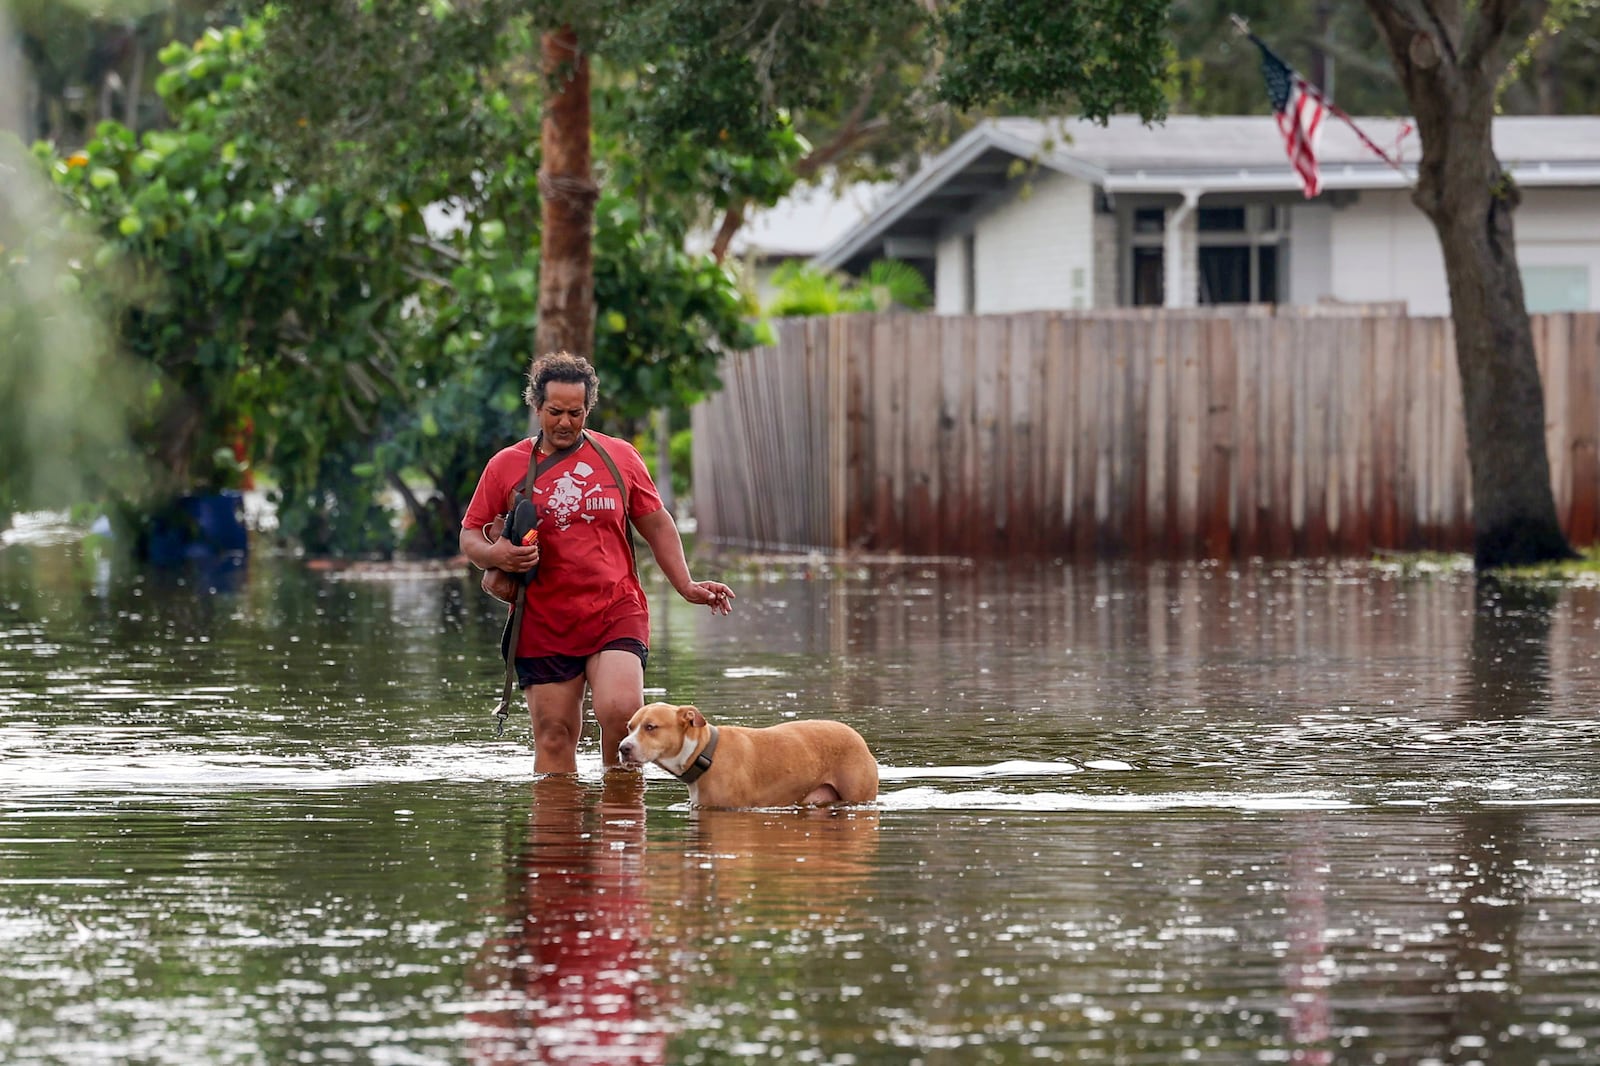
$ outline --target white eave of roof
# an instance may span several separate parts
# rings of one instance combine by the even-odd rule
[[[1241,168],[1231,171],[1190,171],[1174,170],[1119,172],[1107,176],[1100,186],[1112,193],[1248,192],[1300,192],[1300,186],[1290,171],[1273,168]],[[1336,190],[1397,189],[1415,185],[1416,163],[1402,164],[1403,171],[1380,162],[1376,164],[1337,164],[1318,168],[1324,191]],[[1501,161],[1516,183],[1525,187],[1600,185],[1600,163],[1541,162],[1530,165]]]

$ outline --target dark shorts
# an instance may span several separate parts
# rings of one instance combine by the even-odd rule
[[[586,656],[552,655],[539,657],[517,657],[515,663],[520,687],[525,688],[534,685],[558,683],[568,681],[583,674],[586,668]],[[644,643],[634,638],[620,638],[608,642],[599,651],[620,650],[630,652],[638,656],[642,666],[647,665],[648,649]]]

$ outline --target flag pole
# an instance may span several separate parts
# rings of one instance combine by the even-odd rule
[[[1407,186],[1411,187],[1411,176],[1404,166],[1376,144],[1354,121],[1345,111],[1327,98],[1320,88],[1307,80],[1291,67],[1284,63],[1310,94],[1316,98],[1329,112],[1342,121],[1354,132],[1362,144],[1382,159],[1405,179]],[[1230,18],[1238,32],[1253,42],[1256,46],[1279,62],[1283,62],[1262,40],[1251,31],[1247,22],[1234,12]]]

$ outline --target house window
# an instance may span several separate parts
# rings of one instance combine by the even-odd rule
[[[1274,245],[1207,245],[1200,248],[1198,254],[1199,282],[1199,304],[1222,304],[1277,301],[1277,264],[1278,248]]]
[[[1196,216],[1198,242],[1197,263],[1199,278],[1198,302],[1203,305],[1259,302],[1276,303],[1279,298],[1279,269],[1280,249],[1286,235],[1280,229],[1281,220],[1278,212],[1269,204],[1201,207]]]
[[[1197,205],[1192,217],[1197,298],[1199,304],[1277,303],[1287,239],[1286,226],[1288,215],[1265,203],[1207,204]],[[1159,207],[1135,207],[1130,214],[1124,254],[1127,273],[1126,301],[1129,306],[1162,306],[1165,301],[1165,227],[1169,212]]]
[[[1583,265],[1533,266],[1522,268],[1521,273],[1527,309],[1530,313],[1546,313],[1589,310],[1589,283],[1588,268]]]
[[[1249,246],[1210,246],[1200,248],[1198,253],[1199,283],[1198,301],[1201,305],[1249,302],[1251,290]]]

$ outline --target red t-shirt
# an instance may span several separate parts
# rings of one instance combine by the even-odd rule
[[[639,453],[624,440],[586,430],[591,439],[539,476],[531,496],[538,508],[540,560],[535,578],[528,584],[527,602],[516,656],[531,657],[558,654],[588,657],[613,639],[632,638],[649,644],[648,603],[634,571],[627,522],[657,512],[663,504]],[[477,531],[509,508],[514,493],[526,476],[533,442],[526,438],[494,455],[484,469],[462,523],[465,530]],[[595,442],[605,449],[627,485],[628,516],[623,515],[623,497],[605,462],[595,450]]]

